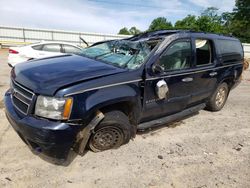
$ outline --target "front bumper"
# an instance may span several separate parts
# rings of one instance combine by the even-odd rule
[[[12,103],[11,96],[9,92],[5,93],[4,101],[6,110],[6,114],[7,118],[14,129],[26,144],[27,144],[33,149],[38,152],[42,153],[52,158],[61,159],[67,159],[70,150],[74,143],[76,136],[80,129],[79,126],[73,126],[66,123],[56,121],[52,121],[45,119],[39,119],[30,115],[24,116],[26,117],[21,117],[16,111]]]

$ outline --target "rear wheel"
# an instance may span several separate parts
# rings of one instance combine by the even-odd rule
[[[117,148],[126,143],[130,141],[131,135],[131,125],[128,118],[123,112],[119,111],[111,111],[104,114],[105,116],[104,118],[99,125],[97,125],[95,129],[93,134],[91,135],[88,146],[92,151],[97,152]]]
[[[221,83],[223,84],[220,84],[212,96],[207,104],[206,110],[207,109],[211,111],[218,111],[222,109],[226,102],[228,96],[229,90],[228,85],[225,83]]]

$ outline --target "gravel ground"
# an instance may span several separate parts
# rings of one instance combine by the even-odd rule
[[[136,138],[125,145],[116,150],[112,150],[99,153],[88,152],[82,157],[77,155],[74,159],[68,166],[59,166],[50,163],[33,154],[17,135],[9,124],[5,117],[3,103],[2,101],[4,93],[8,87],[10,69],[7,65],[7,50],[0,50],[0,115],[0,187],[108,187],[165,187],[198,187],[202,188],[211,187],[250,187],[250,83],[250,70],[244,72],[243,82],[234,90],[231,92],[227,103],[222,111],[215,113],[205,111],[201,111],[197,114],[181,121],[165,126],[153,131],[137,134]]]

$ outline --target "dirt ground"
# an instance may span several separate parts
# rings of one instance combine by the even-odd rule
[[[33,154],[17,135],[9,124],[5,117],[3,103],[2,101],[4,93],[8,87],[10,69],[7,65],[7,50],[0,50],[0,98],[0,187],[108,187],[136,187],[140,188],[145,187],[194,187],[198,188],[215,187],[250,187],[250,70],[245,71],[243,81],[237,88],[232,91],[223,110],[216,113],[202,111],[198,114],[186,119],[149,132],[137,134],[136,138],[118,149],[99,153],[87,152],[84,157],[78,156],[67,166],[59,166],[50,163]]]

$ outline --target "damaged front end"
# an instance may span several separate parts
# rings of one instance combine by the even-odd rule
[[[85,149],[92,132],[95,128],[100,122],[104,117],[104,114],[102,112],[98,111],[96,114],[96,115],[85,128],[78,132],[77,136],[76,137],[76,141],[74,147],[74,151],[83,157]]]

